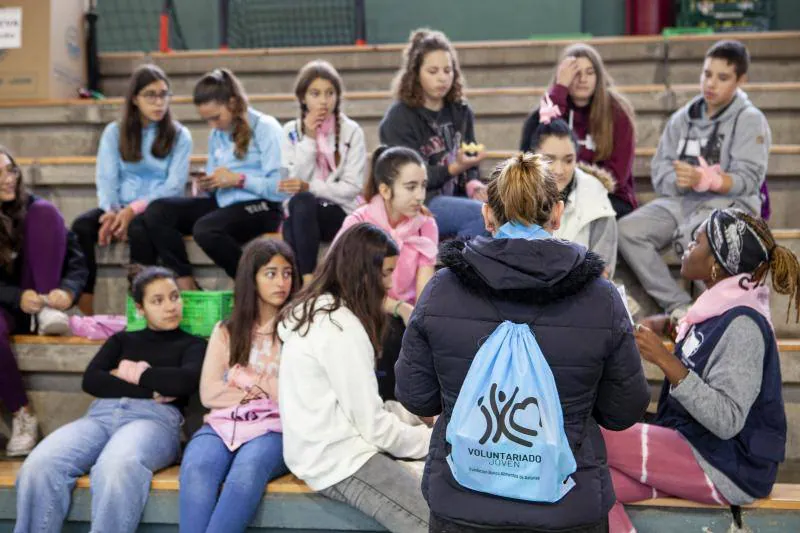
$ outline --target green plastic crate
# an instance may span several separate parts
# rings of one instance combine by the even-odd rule
[[[667,27],[662,29],[662,35],[667,38],[670,37],[684,35],[694,35],[713,34],[714,32],[713,28],[707,27]]]
[[[221,320],[227,319],[231,315],[233,307],[233,291],[183,291],[182,295],[183,301],[183,319],[181,323],[181,328],[191,334],[204,337],[209,337],[215,325]]]
[[[229,317],[233,308],[233,291],[183,291],[181,295],[183,300],[183,317],[180,327],[185,331],[194,335],[205,337],[209,337],[216,323]],[[137,315],[135,305],[129,294],[127,301],[127,331],[137,331],[146,328],[146,322],[144,318]]]
[[[126,310],[127,322],[126,331],[137,331],[145,329],[146,325],[146,321],[143,316],[141,316],[137,313],[136,306],[131,296],[127,295]]]

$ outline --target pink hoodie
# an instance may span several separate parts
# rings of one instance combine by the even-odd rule
[[[414,304],[416,301],[416,279],[417,271],[420,266],[434,266],[438,247],[438,228],[434,217],[420,214],[410,219],[405,219],[394,228],[390,226],[384,202],[381,196],[375,195],[370,202],[362,206],[346,217],[337,237],[353,225],[366,222],[374,224],[388,233],[400,248],[399,258],[393,276],[393,286],[389,293],[390,298]]]

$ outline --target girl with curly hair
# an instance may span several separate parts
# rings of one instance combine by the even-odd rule
[[[426,162],[428,178],[426,204],[436,218],[441,236],[454,236],[469,237],[484,233],[480,203],[486,200],[486,188],[479,178],[479,165],[486,155],[480,147],[475,147],[474,114],[463,98],[464,77],[461,73],[455,49],[443,33],[426,29],[414,31],[403,54],[403,63],[393,83],[394,104],[389,108],[379,126],[380,143],[390,146],[406,146],[419,152]],[[472,148],[465,148],[464,144],[473,144]]]

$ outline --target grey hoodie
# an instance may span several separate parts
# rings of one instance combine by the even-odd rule
[[[659,196],[670,197],[681,197],[682,202],[664,202],[666,207],[673,203],[671,212],[678,208],[681,212],[692,211],[701,204],[711,204],[707,207],[727,207],[733,205],[746,209],[756,214],[760,213],[761,202],[759,190],[766,176],[771,138],[769,126],[763,113],[750,102],[745,92],[740,89],[731,103],[714,117],[706,116],[704,97],[698,96],[672,115],[662,135],[655,155],[651,163],[651,175],[654,189]],[[710,166],[719,163],[723,171],[731,175],[734,187],[725,195],[711,192],[699,193],[692,190],[684,190],[677,187],[673,161],[680,159],[697,166],[699,156],[703,157]]]

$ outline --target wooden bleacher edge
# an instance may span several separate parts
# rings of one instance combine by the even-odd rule
[[[800,509],[800,484],[776,484],[769,498],[758,500],[751,504],[742,507],[749,509],[795,510]],[[305,483],[292,474],[287,474],[269,483],[265,492],[269,494],[309,494],[314,492]],[[154,474],[151,484],[151,490],[160,491],[179,491],[179,466],[175,465]],[[655,507],[684,508],[726,509],[724,507],[702,504],[676,498],[660,498],[631,503],[625,505]],[[7,488],[14,487],[17,474],[21,466],[22,461],[6,461],[0,463],[0,488]],[[86,489],[90,487],[90,480],[88,476],[83,476],[77,480],[77,488]]]
[[[112,106],[120,106],[123,101],[123,97],[111,97],[100,100],[72,98],[62,99],[12,99],[0,101],[0,108],[27,107],[89,106],[93,105]],[[537,87],[496,87],[467,88],[464,95],[471,97],[504,95],[519,96],[541,96],[547,88],[542,85]],[[676,92],[696,89],[696,84],[676,84],[668,86],[663,84],[638,84],[617,87],[622,94],[658,92]],[[800,90],[800,82],[759,82],[746,84],[743,90],[774,91]],[[390,91],[381,90],[379,91],[348,91],[344,97],[344,101],[387,99],[393,97]],[[250,102],[292,102],[297,98],[291,93],[255,93],[247,95]],[[176,104],[187,104],[192,103],[192,97],[187,95],[173,96],[171,103]]]
[[[175,51],[166,53],[158,52],[108,52],[100,54],[100,60],[110,59],[127,60],[165,59],[176,60],[209,57],[246,57],[274,55],[320,54],[350,52],[361,53],[386,51],[391,52],[399,52],[405,48],[406,43],[388,43],[381,44],[326,46],[244,49]],[[716,41],[721,37],[713,35],[686,35],[665,37],[660,35],[646,36],[625,36],[593,37],[584,41],[590,44],[602,45],[667,42],[672,43],[706,41]],[[467,41],[454,43],[457,51],[476,49],[510,47],[545,47],[554,44],[563,45],[564,41],[571,42],[575,39],[565,39],[495,41]],[[746,32],[725,34],[727,38],[750,40],[773,40],[800,36],[800,32],[790,31],[750,33]]]
[[[96,156],[52,156],[50,157],[22,157],[16,158],[17,164],[21,166],[43,166],[94,165],[96,161]],[[781,155],[800,155],[800,144],[796,145],[772,145],[770,149],[770,154]],[[517,150],[487,150],[487,159],[500,159],[511,157],[519,151]],[[656,147],[640,147],[635,149],[635,155],[641,157],[652,157],[655,153]],[[191,156],[191,163],[204,163],[207,159],[206,154],[195,154]]]
[[[39,345],[100,345],[104,342],[101,340],[93,340],[75,336],[45,336],[22,334],[11,336],[12,344]],[[777,343],[780,352],[800,352],[800,339],[778,339]],[[665,347],[672,350],[674,346],[671,342],[665,341]],[[796,232],[800,235],[800,230],[791,230]]]

